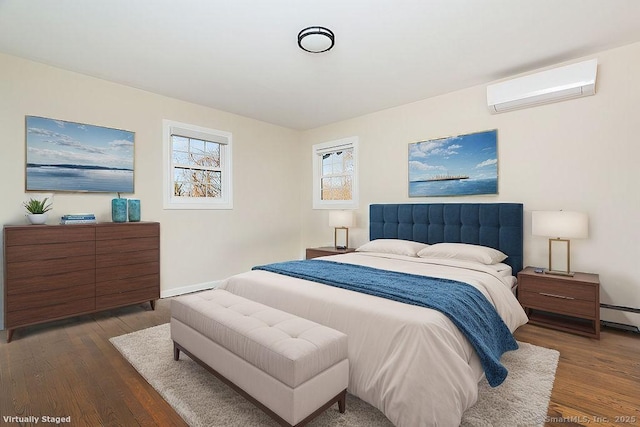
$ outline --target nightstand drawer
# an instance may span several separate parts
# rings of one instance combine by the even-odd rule
[[[582,317],[595,318],[597,309],[593,300],[589,300],[579,299],[566,295],[566,292],[557,292],[552,290],[548,292],[543,291],[537,292],[530,292],[520,289],[519,298],[522,305],[532,309],[536,309],[572,316],[578,316]]]
[[[596,286],[586,284],[550,281],[543,278],[539,279],[526,277],[519,284],[519,291],[525,292],[551,294],[563,297],[568,299],[590,301],[592,306],[597,297],[596,293],[598,290]]]

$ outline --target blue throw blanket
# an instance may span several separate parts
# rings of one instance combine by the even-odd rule
[[[263,270],[385,298],[409,304],[435,309],[446,315],[468,339],[478,354],[489,384],[494,387],[502,383],[507,375],[507,370],[500,362],[501,355],[506,351],[514,350],[519,347],[513,336],[495,309],[482,293],[471,285],[453,280],[429,277],[378,269],[370,267],[322,260],[305,260],[277,263],[254,267],[253,270]]]

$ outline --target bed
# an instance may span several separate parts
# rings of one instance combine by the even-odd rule
[[[480,358],[469,340],[451,320],[439,311],[263,270],[253,270],[226,279],[221,287],[233,293],[336,329],[348,335],[348,353],[350,365],[349,392],[378,408],[397,426],[412,426],[459,425],[464,412],[477,401],[478,383],[484,375]],[[326,257],[319,261],[438,278],[466,283],[482,294],[495,309],[511,333],[528,319],[512,293],[513,275],[522,269],[522,205],[513,203],[454,203],[450,204],[375,204],[370,206],[370,242],[359,252]],[[456,247],[482,247],[503,253],[508,257],[498,262],[480,262],[473,257],[443,257],[433,249],[450,244]],[[418,252],[427,252],[422,256],[416,256]]]

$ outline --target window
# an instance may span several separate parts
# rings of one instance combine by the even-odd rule
[[[163,121],[165,150],[164,209],[232,209],[231,178],[231,147],[232,137],[231,133],[165,120]]]
[[[345,139],[314,145],[312,149],[313,165],[313,209],[356,209],[358,204],[357,156],[358,150],[358,137],[351,137]]]

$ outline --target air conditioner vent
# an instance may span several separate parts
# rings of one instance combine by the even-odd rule
[[[487,86],[487,101],[490,112],[498,113],[581,97],[595,94],[595,86],[597,70],[597,58],[586,61],[536,73]]]

